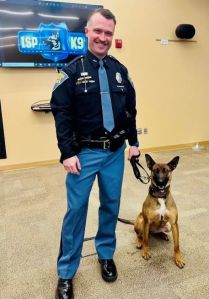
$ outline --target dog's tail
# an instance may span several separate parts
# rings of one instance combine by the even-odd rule
[[[135,221],[131,220],[123,219],[118,217],[118,221],[119,221],[126,224],[134,225]]]

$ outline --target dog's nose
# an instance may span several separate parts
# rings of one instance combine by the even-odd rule
[[[158,181],[158,186],[162,187],[166,186],[166,182],[164,181]]]
[[[168,178],[160,177],[155,177],[154,179],[157,186],[161,187],[161,188],[166,186],[168,182]]]

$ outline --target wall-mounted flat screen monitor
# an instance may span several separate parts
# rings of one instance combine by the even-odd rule
[[[78,55],[86,54],[87,48],[87,39],[84,33],[84,28],[86,24],[87,18],[90,12],[103,6],[100,5],[80,4],[64,2],[58,2],[31,0],[0,0],[0,67],[40,67],[38,68],[53,67],[60,68],[64,66]]]

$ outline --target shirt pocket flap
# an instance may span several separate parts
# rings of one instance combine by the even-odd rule
[[[112,86],[111,88],[111,92],[116,93],[128,94],[127,93],[127,87],[123,85],[118,85],[116,86]]]

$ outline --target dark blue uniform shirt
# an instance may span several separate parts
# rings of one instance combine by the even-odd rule
[[[98,73],[99,64],[97,59],[89,50],[86,55],[76,58],[71,62],[60,72],[53,91],[51,101],[51,106],[55,121],[58,144],[61,154],[61,161],[77,154],[72,145],[75,138],[79,139],[84,137],[94,139],[104,136],[108,136],[110,134],[104,130],[103,123],[101,101]],[[136,110],[135,91],[133,86],[128,77],[127,69],[117,60],[111,56],[107,56],[103,59],[108,78],[114,117],[115,127],[111,133],[113,135],[124,129],[127,131],[127,137],[130,145],[135,145],[137,141],[136,123],[135,119],[136,115]]]

